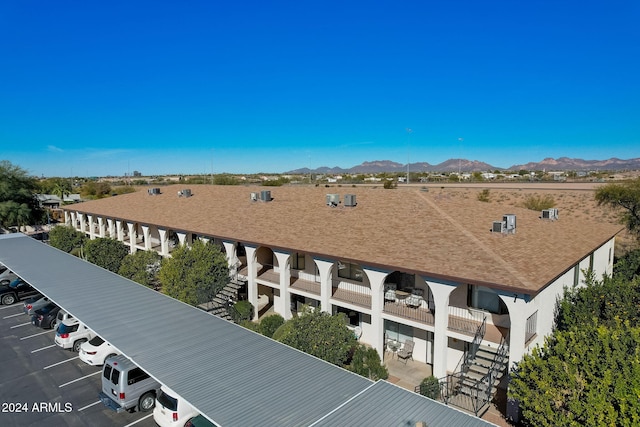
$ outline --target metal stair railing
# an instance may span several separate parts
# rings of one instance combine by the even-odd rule
[[[493,399],[493,389],[494,383],[498,377],[499,373],[504,369],[504,363],[508,350],[507,338],[503,336],[499,347],[485,376],[476,382],[473,388],[475,392],[474,401],[474,411],[476,416],[478,416],[479,411]]]

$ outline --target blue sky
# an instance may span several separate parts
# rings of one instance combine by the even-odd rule
[[[282,172],[303,167],[350,167],[366,161],[383,160],[439,163],[453,157],[478,160],[502,167],[561,156],[595,159],[640,157],[640,3],[636,0],[602,2],[590,1],[250,1],[218,2],[75,1],[63,2],[7,0],[0,7],[0,159],[6,159],[38,176],[90,176],[119,175],[136,170],[144,174]]]

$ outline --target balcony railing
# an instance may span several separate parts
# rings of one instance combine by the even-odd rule
[[[257,278],[264,281],[277,285],[281,284],[280,283],[280,273],[276,271],[273,265],[267,264],[257,264]]]
[[[390,314],[407,319],[414,320],[429,325],[434,325],[434,315],[428,308],[420,307],[417,308],[408,306],[401,301],[399,302],[389,301],[385,301],[384,306],[384,312]]]
[[[467,335],[474,336],[478,328],[483,322],[485,315],[483,311],[470,308],[466,308],[451,306],[449,306],[449,322],[448,327],[450,330],[463,333]]]
[[[332,298],[357,305],[367,308],[371,308],[371,289],[367,286],[344,281],[334,281],[332,288]]]
[[[292,276],[290,282],[290,288],[294,290],[298,290],[313,294],[318,296],[321,294],[321,290],[320,283]]]

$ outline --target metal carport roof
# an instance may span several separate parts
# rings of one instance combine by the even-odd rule
[[[0,261],[131,359],[154,378],[180,395],[210,420],[221,426],[256,425],[283,426],[304,426],[312,424],[338,408],[344,411],[351,405],[350,400],[359,394],[360,399],[367,397],[372,381],[183,303],[21,234],[0,235]],[[386,399],[378,397],[379,405],[368,410],[385,412],[385,404],[396,406],[394,394],[401,400],[422,397],[397,387]],[[485,422],[471,416],[466,416],[466,425],[487,426]],[[384,390],[383,385],[370,391]],[[444,425],[429,421],[430,426]],[[441,404],[445,410],[458,412]]]

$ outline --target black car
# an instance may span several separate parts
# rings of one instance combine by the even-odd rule
[[[60,310],[60,307],[52,303],[50,303],[45,306],[35,311],[31,318],[31,323],[36,326],[40,327],[44,329],[51,329],[56,320],[57,315]]]
[[[40,293],[23,280],[21,278],[17,278],[8,285],[0,287],[0,303],[4,305],[9,305],[13,304],[17,301],[30,297],[40,295]]]

